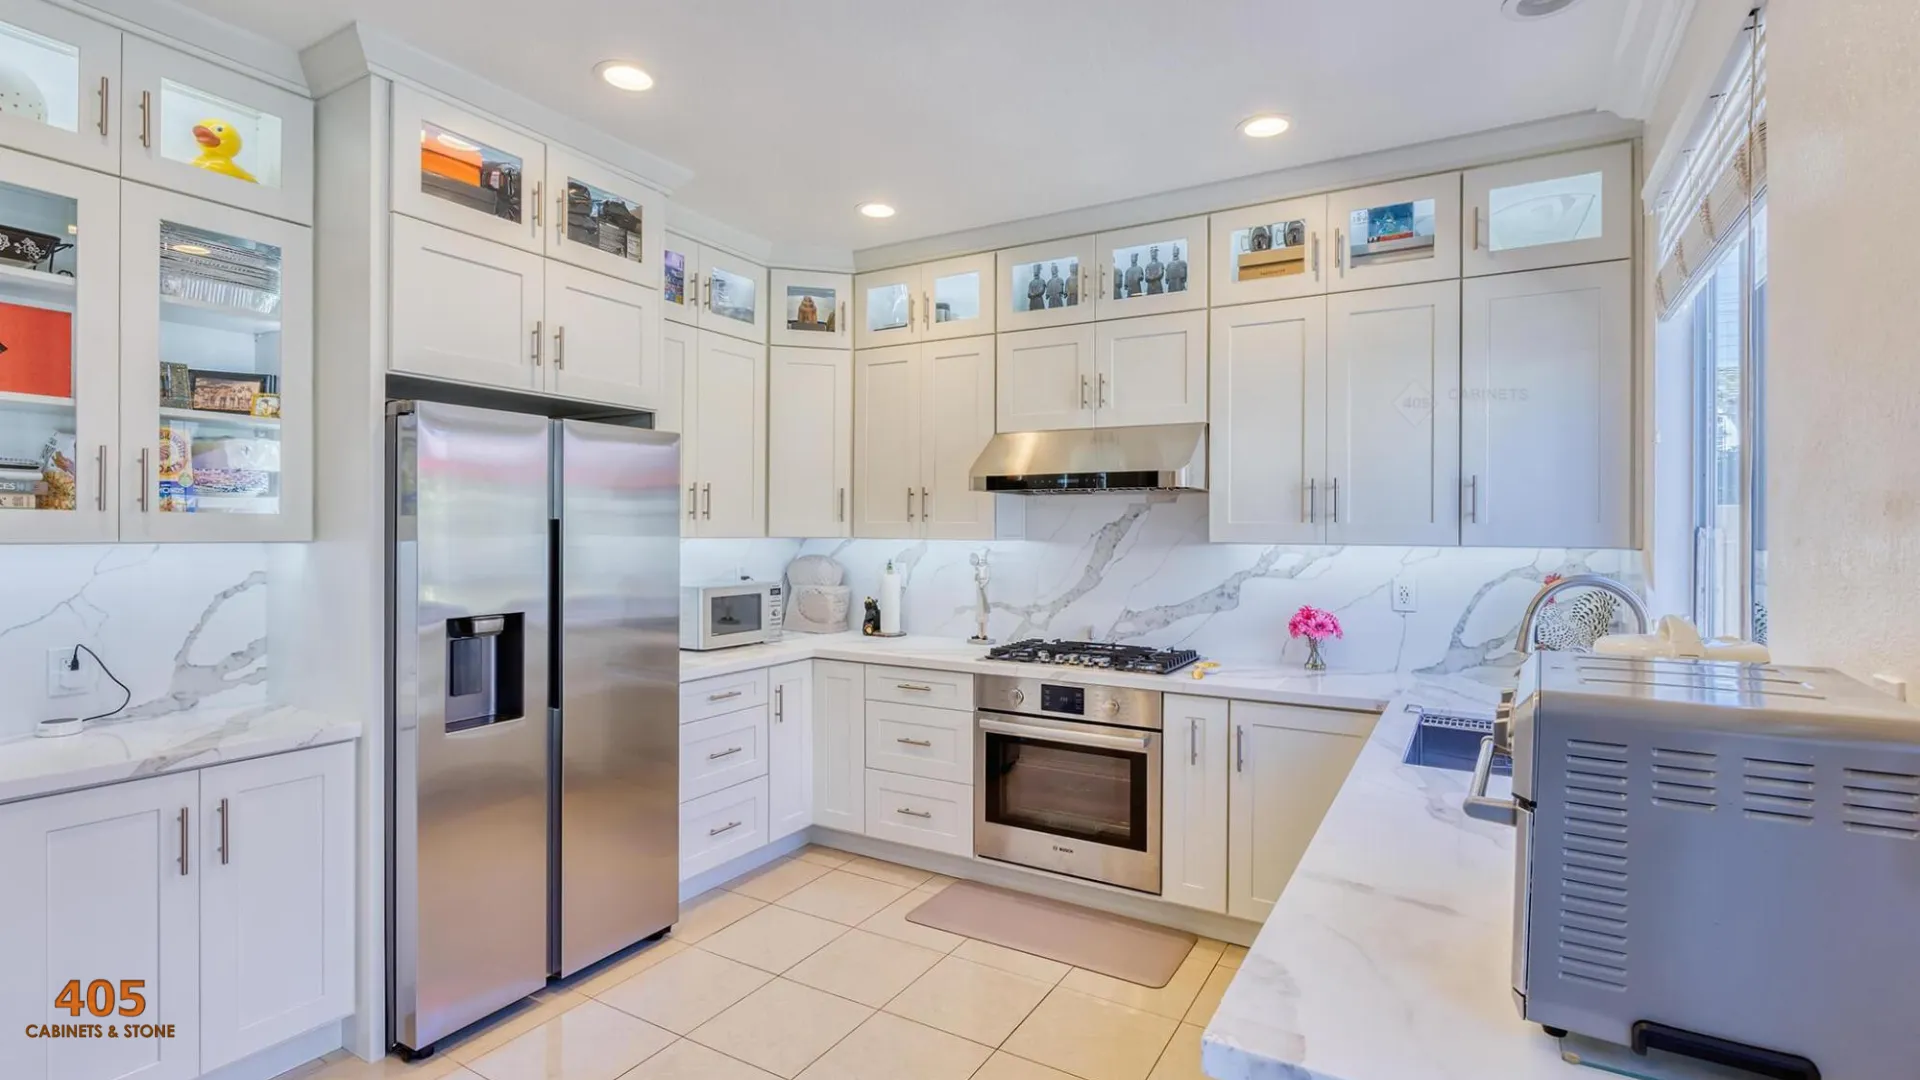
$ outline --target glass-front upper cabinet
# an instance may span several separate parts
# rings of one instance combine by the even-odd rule
[[[140,38],[124,38],[121,142],[125,177],[302,224],[311,224],[314,160],[313,103],[305,97]]]
[[[921,268],[921,295],[922,340],[941,340],[993,333],[996,328],[994,301],[991,292],[995,278],[995,254],[988,252],[925,264]]]
[[[167,192],[128,184],[123,195],[121,360],[122,492],[121,537],[128,540],[293,541],[311,539],[313,464],[311,239],[305,227]]]
[[[889,270],[859,274],[854,277],[855,309],[855,345],[864,349],[919,341],[922,337],[922,320],[920,316],[921,270],[920,266],[909,266]]]
[[[1286,299],[1321,294],[1327,291],[1325,259],[1326,197],[1313,196],[1218,213],[1211,216],[1212,303],[1216,306]]]
[[[118,419],[119,389],[115,354],[121,182],[114,178],[11,150],[0,150],[0,303],[0,483],[0,539],[27,541],[111,541],[117,538],[116,478],[110,469]]]
[[[1327,197],[1327,217],[1333,233],[1332,270],[1327,289],[1334,292],[1457,278],[1460,272],[1460,173],[1448,173],[1333,193]]]
[[[546,190],[549,199],[546,256],[649,287],[656,287],[661,273],[661,253],[664,234],[664,198],[653,188],[561,149],[549,145],[546,163]]]
[[[1099,270],[1098,317],[1104,319],[1205,308],[1208,302],[1207,217],[1195,217],[1100,234],[1097,239],[1100,264]]]
[[[998,330],[1002,332],[1093,321],[1095,317],[1095,264],[1096,236],[1088,235],[998,251]]]
[[[545,144],[414,89],[395,84],[392,96],[392,204],[396,212],[538,254],[546,254],[543,225],[552,203],[545,198],[546,150]]]
[[[681,235],[669,232],[665,234],[661,249],[660,283],[663,313],[668,320],[695,325],[699,322],[701,287],[700,244]]]
[[[770,340],[773,345],[840,348],[851,348],[852,277],[846,275],[806,271],[776,269],[771,271],[771,293],[775,308],[770,329]]]
[[[762,267],[717,249],[703,246],[699,255],[702,274],[699,325],[703,329],[760,343],[765,343],[768,322],[767,271]]]
[[[111,173],[119,173],[120,149],[113,110],[121,66],[121,34],[117,29],[39,0],[0,0],[0,144]]]
[[[1464,200],[1468,213],[1466,250],[1462,254],[1463,275],[1471,276],[1629,258],[1632,251],[1632,144],[1623,143],[1470,170],[1464,174]]]

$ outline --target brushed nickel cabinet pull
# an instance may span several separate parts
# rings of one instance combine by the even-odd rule
[[[1479,250],[1480,208],[1476,203],[1472,210],[1471,235],[1471,250]]]
[[[564,191],[556,193],[556,246],[565,243],[566,213],[566,197]]]
[[[732,747],[726,750],[709,754],[707,757],[709,761],[721,759],[742,752],[743,748],[739,747]]]
[[[902,690],[920,692],[932,692],[933,687],[925,684],[919,684],[897,683],[896,688]]]
[[[923,740],[904,737],[900,737],[895,740],[900,744],[924,748],[931,748],[933,744],[930,740]]]
[[[530,208],[530,222],[533,235],[537,238],[542,224],[542,196],[543,186],[541,182],[535,181]]]
[[[708,702],[716,702],[736,698],[742,696],[742,691],[738,690],[733,690],[721,693],[708,694]]]
[[[186,876],[190,873],[189,856],[190,835],[189,826],[189,808],[182,807],[178,816],[180,848],[178,862],[180,876]]]
[[[1336,476],[1330,482],[1330,523],[1336,525],[1339,521],[1339,481]]]
[[[1477,474],[1470,476],[1468,483],[1468,517],[1469,523],[1477,524]]]
[[[1235,772],[1244,772],[1245,754],[1245,726],[1236,727]]]
[[[1109,403],[1108,386],[1108,377],[1106,373],[1101,373],[1098,378],[1099,395],[1098,396],[1098,406],[1101,408],[1107,408]]]
[[[698,498],[697,497],[697,483],[693,483],[688,485],[689,503],[688,515],[689,519],[697,519]]]
[[[1302,522],[1313,523],[1317,517],[1317,478],[1310,478],[1305,490],[1306,500],[1305,516]]]
[[[1335,264],[1340,276],[1344,277],[1345,269],[1345,245],[1344,234],[1341,229],[1335,228]]]
[[[1199,760],[1199,720],[1191,717],[1189,721],[1190,735],[1190,765],[1197,765]]]
[[[141,511],[146,512],[149,508],[149,452],[148,448],[143,448],[138,457],[140,483],[138,497],[138,505]]]
[[[709,836],[712,837],[725,833],[741,826],[743,822],[737,821],[733,821],[726,825],[709,830]]]
[[[1083,410],[1089,406],[1089,379],[1083,374],[1080,379],[1080,405]]]
[[[702,485],[702,498],[703,504],[702,513],[703,519],[711,520],[711,483],[706,483]]]
[[[837,514],[837,521],[841,522],[845,522],[846,518],[846,489],[842,486],[838,491]]]
[[[531,345],[532,343],[531,358],[537,367],[541,365],[542,359],[542,348],[543,320],[537,320],[532,332]]]
[[[96,494],[96,508],[102,512],[106,511],[107,467],[107,456],[108,452],[106,444],[102,444],[98,447],[97,456],[98,487]]]
[[[102,137],[106,137],[109,133],[110,91],[109,77],[103,75],[100,80],[99,94],[100,100],[99,118],[97,126]]]
[[[923,328],[930,330],[932,320],[933,306],[929,294],[922,292],[922,310]]]
[[[141,114],[141,132],[140,137],[143,148],[151,148],[151,114],[152,108],[150,91],[143,90],[141,94],[140,110]]]
[[[850,333],[850,328],[847,316],[847,302],[843,300],[838,304],[839,323],[838,327],[840,336],[845,336]]]
[[[554,337],[556,351],[555,355],[556,369],[564,369],[565,330],[564,325],[557,327]]]
[[[909,318],[906,328],[911,330],[916,318],[913,295],[909,292],[908,296]]]
[[[784,723],[784,685],[775,685],[774,690],[775,703],[774,710],[774,719],[776,723]]]
[[[230,832],[229,827],[230,805],[228,798],[223,797],[219,802],[217,810],[220,821],[219,842],[219,852],[221,865],[228,865],[230,861]]]
[[[920,490],[921,499],[920,512],[922,522],[931,521],[931,508],[930,495],[928,490],[923,486]]]
[[[914,521],[913,502],[915,491],[910,486],[907,490],[907,512],[906,517],[909,522]]]
[[[896,809],[896,813],[917,818],[926,819],[931,819],[932,813],[928,811],[919,811],[904,807]]]

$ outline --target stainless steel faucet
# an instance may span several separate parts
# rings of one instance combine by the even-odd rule
[[[1578,587],[1594,588],[1614,595],[1624,601],[1632,612],[1637,622],[1635,633],[1646,634],[1650,624],[1649,614],[1644,604],[1632,590],[1618,580],[1598,574],[1582,574],[1565,577],[1543,586],[1531,600],[1521,620],[1516,650],[1523,654],[1533,651],[1533,638],[1535,625],[1539,612],[1548,600],[1559,592]]]

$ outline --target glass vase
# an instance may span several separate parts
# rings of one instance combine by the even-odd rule
[[[1316,638],[1308,637],[1309,651],[1305,666],[1306,670],[1317,672],[1326,670],[1326,665],[1321,653],[1320,640]]]

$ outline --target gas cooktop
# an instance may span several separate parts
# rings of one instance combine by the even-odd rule
[[[993,647],[987,653],[987,659],[1017,662],[1086,667],[1136,673],[1165,674],[1181,669],[1197,661],[1200,655],[1192,649],[1158,649],[1145,646],[1032,638]]]

